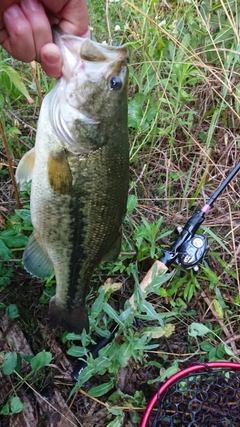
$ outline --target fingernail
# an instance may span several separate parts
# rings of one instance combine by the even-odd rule
[[[56,45],[52,43],[48,43],[41,48],[40,54],[40,58],[42,66],[46,73],[51,77],[59,77],[61,76],[62,64],[62,60],[61,53],[59,49]]]
[[[20,10],[18,5],[13,5],[9,7],[4,13],[4,18],[13,19],[19,17],[21,11]]]
[[[35,0],[22,0],[22,6],[23,6],[29,10],[33,12],[35,12],[39,10],[40,6],[40,4]]]

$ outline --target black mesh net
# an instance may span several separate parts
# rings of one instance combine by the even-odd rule
[[[170,386],[159,398],[157,402],[157,412],[151,427],[173,427],[177,426],[200,427],[240,427],[240,371],[228,369],[207,369],[202,371],[190,374],[180,379]]]

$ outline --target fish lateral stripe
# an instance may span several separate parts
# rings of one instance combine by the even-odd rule
[[[79,288],[79,285],[81,281],[81,271],[83,270],[87,257],[84,246],[85,239],[86,233],[86,227],[84,221],[84,217],[83,210],[84,206],[83,201],[88,199],[89,196],[79,185],[78,194],[74,201],[72,198],[70,204],[70,209],[72,221],[72,226],[75,232],[72,234],[71,245],[72,249],[71,254],[69,261],[69,271],[68,290],[67,294],[68,296],[66,304],[70,311],[74,305],[75,306],[81,301],[85,300],[86,294],[84,293],[88,293],[89,289],[85,289],[82,293],[83,294],[76,299]],[[91,276],[90,274],[89,281],[90,281]]]

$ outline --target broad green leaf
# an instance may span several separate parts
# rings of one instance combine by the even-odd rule
[[[224,344],[224,349],[227,355],[229,355],[233,357],[235,357],[235,355],[231,348],[229,346],[225,345]]]
[[[4,374],[6,375],[10,375],[13,372],[17,365],[17,352],[9,352],[4,355],[4,361],[2,365],[2,369]]]
[[[135,208],[137,204],[137,197],[135,195],[131,195],[128,197],[127,206],[127,213],[128,215],[132,214],[132,213]]]
[[[193,323],[189,325],[188,330],[188,334],[193,337],[206,335],[207,334],[210,332],[211,332],[209,328],[204,325],[199,323],[193,322]]]
[[[152,280],[145,290],[146,294],[147,295],[152,292],[157,294],[158,296],[160,293],[160,287],[165,283],[169,281],[172,277],[174,273],[174,269],[172,272],[168,273],[166,273],[163,268],[163,270],[159,270],[158,274],[157,271],[157,264],[154,264],[152,274]]]
[[[68,332],[70,333],[66,334],[66,341],[63,342],[70,341],[81,341],[81,339],[82,339],[80,334],[76,334],[73,332]]]
[[[21,131],[15,127],[10,127],[8,130],[9,134],[14,135],[21,135]]]
[[[144,300],[142,304],[141,305],[141,310],[147,314],[149,320],[158,320],[160,324],[163,328],[164,326],[164,324],[162,320],[160,315],[156,312],[152,304],[145,300]]]
[[[73,346],[68,349],[67,354],[68,354],[75,357],[84,357],[82,356],[86,355],[86,349],[80,346]]]
[[[1,235],[0,238],[0,259],[5,260],[3,261],[7,261],[10,260],[13,256],[12,252],[11,251],[1,239]]]
[[[134,313],[131,305],[130,307],[129,307],[128,307],[119,315],[121,316],[119,316],[122,322],[128,322],[128,325],[131,320],[131,317],[133,322]],[[129,304],[129,301],[127,301],[126,304]]]
[[[11,283],[11,278],[14,272],[14,268],[9,266],[6,269],[3,264],[4,263],[0,263],[0,290],[4,288]],[[1,242],[1,238],[0,240]]]
[[[96,374],[96,370],[94,366],[87,366],[81,371],[81,375],[78,376],[78,380],[77,385],[75,388],[74,387],[70,394],[70,398],[73,395],[76,390],[76,389],[81,388],[83,384],[87,381],[93,376]]]
[[[13,230],[6,230],[1,233],[1,240],[10,248],[15,248],[24,247],[27,245],[28,241],[28,237],[24,235]]]
[[[98,295],[96,299],[93,303],[91,308],[91,312],[94,317],[95,314],[95,318],[102,310],[102,305],[104,301],[105,295],[104,289],[103,288],[99,288]]]
[[[222,307],[218,300],[214,298],[213,300],[213,304],[214,308],[217,313],[219,318],[222,319],[224,318],[224,312]]]
[[[12,414],[20,413],[27,405],[22,403],[18,396],[17,396],[10,398],[10,410]]]
[[[119,324],[124,327],[124,325],[116,311],[107,303],[105,301],[102,305],[102,310],[104,310],[109,316],[110,317],[114,320]]]
[[[10,405],[8,401],[2,408],[0,412],[0,415],[9,415],[10,413]]]
[[[46,352],[45,350],[39,353],[31,359],[30,363],[33,370],[35,372],[37,371],[49,363],[52,359],[52,355],[50,352]]]
[[[123,425],[124,418],[124,414],[122,414],[118,416],[114,419],[116,420],[111,421],[106,427],[122,427]]]
[[[128,126],[136,129],[140,127],[142,119],[143,119],[143,110],[142,105],[145,99],[145,95],[141,93],[137,93],[134,98],[129,100],[128,109]]]
[[[178,361],[175,360],[171,365],[171,366],[164,371],[161,375],[153,379],[154,380],[149,380],[148,383],[151,384],[158,382],[162,383],[162,382],[166,380],[166,378],[169,378],[180,370],[179,369]]]
[[[133,346],[128,343],[123,343],[119,348],[119,352],[118,356],[119,364],[123,367],[125,367],[132,356],[133,354]]]
[[[74,387],[70,394],[70,398],[72,396],[75,391],[79,388],[81,388],[84,383],[89,380],[92,376],[96,375],[96,373],[102,375],[104,374],[111,364],[111,360],[106,358],[100,357],[99,357],[94,360],[95,359],[89,359],[87,360],[88,366],[86,366],[82,371],[80,376],[79,374],[78,381],[76,387]]]
[[[6,308],[6,312],[7,316],[11,318],[11,319],[15,319],[15,318],[19,317],[19,314],[17,306],[15,304],[11,304]]]
[[[65,336],[63,341],[64,343],[69,340],[70,341],[75,341],[80,340],[81,342],[81,335],[79,334],[71,333],[67,333]]]
[[[29,221],[27,222],[31,223],[31,219],[30,210],[28,209],[16,209],[15,212],[19,217],[25,221]]]
[[[202,350],[208,352],[212,350],[213,348],[213,346],[208,342],[206,341],[202,343],[201,344],[200,346]]]
[[[28,101],[32,103],[33,101],[29,94],[27,89],[25,85],[22,80],[20,73],[19,73],[11,67],[7,65],[3,64],[1,65],[0,66],[0,73],[2,73],[2,72],[6,73],[8,77],[11,82],[19,91],[22,94],[26,97]]]
[[[99,397],[104,395],[110,391],[114,386],[114,381],[109,381],[109,382],[98,385],[100,386],[93,387],[87,392],[93,397]]]
[[[208,360],[211,361],[216,361],[217,357],[216,355],[217,351],[215,348],[211,348],[213,349],[209,351],[208,356]]]
[[[148,335],[146,336],[150,336],[154,339],[156,339],[164,336],[167,337],[171,336],[175,329],[175,325],[171,324],[169,324],[164,327],[160,327],[156,326],[148,327],[142,329],[141,333],[146,334]]]
[[[0,412],[1,415],[10,415],[18,413],[20,413],[27,405],[22,403],[18,396],[14,396],[16,397],[11,397],[11,399],[3,406],[1,411]]]

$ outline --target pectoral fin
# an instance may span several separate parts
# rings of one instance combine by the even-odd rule
[[[48,177],[50,185],[53,191],[57,193],[64,194],[69,194],[71,190],[72,184],[72,176],[66,156],[65,151],[63,150],[55,155],[55,153],[50,155],[48,161]]]
[[[40,238],[35,234],[33,234],[29,241],[28,245],[24,251],[23,256],[23,263],[26,270],[33,275],[44,280],[48,278],[51,274],[53,270],[53,266],[48,254],[43,245]]]
[[[16,172],[16,180],[19,185],[19,187],[21,191],[25,189],[25,183],[30,181],[32,179],[32,175],[35,161],[35,147],[34,147],[23,156],[18,165]]]

